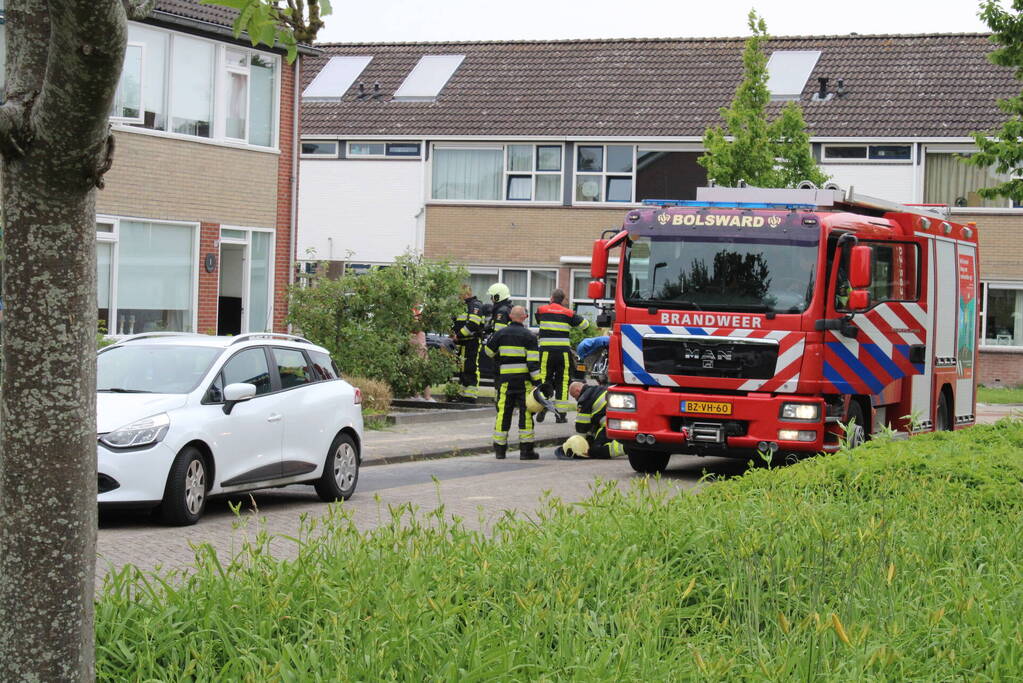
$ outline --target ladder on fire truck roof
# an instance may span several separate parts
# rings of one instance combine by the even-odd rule
[[[933,207],[911,206],[856,193],[851,186],[847,191],[835,186],[823,188],[804,188],[784,189],[749,187],[732,188],[715,186],[698,188],[696,201],[646,200],[644,204],[697,207],[795,208],[809,208],[862,209],[898,213],[913,213],[932,217],[942,220],[947,219]]]

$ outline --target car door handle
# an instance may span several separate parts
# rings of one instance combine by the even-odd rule
[[[276,422],[281,420],[282,418],[282,414],[278,414],[274,413],[267,417],[267,421],[270,422]]]

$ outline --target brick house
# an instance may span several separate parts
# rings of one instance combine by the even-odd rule
[[[691,199],[708,178],[698,162],[705,128],[720,124],[719,109],[728,104],[741,77],[742,38],[458,43],[321,45],[322,54],[307,60],[302,81],[302,178],[298,257],[354,267],[388,262],[407,248],[468,265],[477,292],[501,278],[518,301],[535,309],[556,285],[564,288],[580,311],[588,311],[585,289],[592,240],[604,230],[620,226],[626,209],[647,198]],[[985,58],[991,47],[986,34],[782,37],[767,43],[773,114],[789,100],[802,104],[816,158],[835,182],[858,192],[904,203],[944,204],[957,222],[977,221],[981,236],[982,307],[980,381],[1009,384],[1023,383],[1023,246],[1017,235],[1023,224],[1023,209],[978,197],[977,189],[994,183],[995,175],[960,163],[956,155],[973,152],[971,132],[996,128],[1004,118],[994,101],[1021,91],[1010,70],[994,66]]]
[[[107,187],[97,194],[97,246],[99,318],[109,333],[118,335],[159,330],[231,333],[284,329],[297,214],[297,151],[298,109],[294,85],[300,76],[300,59],[289,66],[282,51],[252,46],[245,36],[235,41],[231,31],[235,10],[200,4],[199,0],[159,0],[150,16],[142,22],[129,22],[125,64],[110,120],[116,143],[115,163],[105,178]]]

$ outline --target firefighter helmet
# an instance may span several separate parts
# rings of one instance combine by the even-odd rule
[[[494,303],[499,302],[510,298],[510,290],[506,284],[498,282],[489,287],[487,291],[487,295]]]
[[[564,443],[562,447],[565,454],[576,457],[586,457],[589,449],[589,443],[583,435],[579,434],[575,434],[567,439]]]
[[[553,412],[557,412],[556,408],[552,400],[544,392],[542,386],[536,386],[526,396],[526,407],[529,412],[536,414],[548,410]]]

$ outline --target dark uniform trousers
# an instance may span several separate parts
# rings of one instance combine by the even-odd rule
[[[624,450],[620,442],[608,438],[606,430],[607,387],[598,385],[585,388],[578,399],[576,420],[575,424],[577,433],[584,434],[589,442],[589,449],[587,457],[601,459],[619,457],[624,454]]]
[[[526,408],[526,395],[539,380],[539,354],[536,337],[520,323],[512,322],[505,327],[495,332],[486,343],[485,352],[495,360],[495,385],[497,413],[493,435],[493,442],[498,445],[506,445],[514,411],[518,410],[519,443],[532,443],[534,439],[533,416]]]
[[[459,376],[460,392],[462,396],[469,398],[478,398],[480,380],[479,359],[483,327],[482,304],[477,298],[471,297],[465,301],[466,309],[456,319],[454,327],[454,335],[456,339],[460,367]]]
[[[570,333],[572,328],[587,329],[590,322],[571,309],[553,302],[540,307],[534,316],[539,332],[539,346],[541,353],[541,380],[554,388],[554,402],[559,411],[568,412],[573,407],[568,395],[568,388],[571,376]]]

